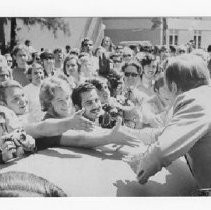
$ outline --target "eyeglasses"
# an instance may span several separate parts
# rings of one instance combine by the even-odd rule
[[[132,57],[132,55],[130,54],[124,54],[123,57]]]
[[[127,72],[125,72],[125,76],[127,77],[131,76],[135,78],[135,76],[136,78],[139,74]]]
[[[93,46],[93,44],[84,44],[84,46]]]
[[[122,62],[118,60],[114,60],[113,63],[120,63]]]
[[[8,63],[11,63],[13,61],[11,60],[7,60]]]

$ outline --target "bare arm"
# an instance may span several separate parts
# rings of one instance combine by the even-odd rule
[[[110,141],[109,136],[108,130],[105,129],[103,130],[107,132],[99,132],[99,130],[95,130],[91,132],[80,131],[70,130],[64,133],[63,134],[60,141],[60,144],[63,146],[81,147],[88,148],[92,148],[104,145],[109,144]]]
[[[105,145],[109,144],[113,144],[134,146],[138,145],[138,142],[134,136],[124,131],[124,127],[121,126],[121,121],[119,121],[113,130],[109,129],[105,129],[97,127],[94,131],[90,132],[80,131],[76,131],[70,130],[64,133],[61,138],[60,143],[63,146],[69,146],[80,147],[91,148]]]
[[[61,119],[47,119],[43,121],[36,123],[31,124],[27,124],[23,125],[24,130],[25,128],[26,133],[32,136],[32,137],[37,138],[47,136],[47,137],[52,136],[56,136],[60,135],[68,130],[73,129],[80,130],[84,130],[88,131],[92,130],[94,126],[92,122],[82,116],[82,115],[84,111],[82,110],[80,110],[73,115],[73,116]]]
[[[32,137],[37,138],[45,136],[55,136],[60,135],[64,132],[70,129],[71,125],[71,119],[69,118],[65,118],[63,119],[47,119],[47,120],[36,123],[28,124],[24,124],[23,127],[27,134],[31,135]]]

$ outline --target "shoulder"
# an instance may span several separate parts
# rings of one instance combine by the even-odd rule
[[[10,109],[4,106],[1,106],[0,104],[0,113],[5,120],[5,122],[9,132],[12,131],[17,128],[21,127],[21,124],[16,114]]]
[[[207,116],[211,116],[211,99],[210,101],[211,95],[211,87],[209,86],[202,86],[197,88],[196,88],[178,95],[175,101],[173,111],[174,114],[179,113],[183,113],[184,111],[189,112],[197,112],[206,113]]]

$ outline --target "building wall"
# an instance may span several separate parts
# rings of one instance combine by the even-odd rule
[[[182,17],[178,18],[169,18],[167,19],[168,29],[168,36],[171,34],[170,31],[174,30],[178,31],[178,45],[185,44],[189,41],[194,39],[194,36],[196,32],[199,32],[201,35],[201,47],[206,49],[209,44],[211,44],[211,19],[210,17],[196,18],[191,17],[185,18],[186,17]]]
[[[105,30],[105,34],[106,36],[110,36],[114,44],[118,44],[121,41],[139,41],[148,40],[152,42],[154,44],[160,44],[161,37],[161,32],[160,27],[159,27],[154,30],[151,29],[151,28],[153,24],[151,20],[151,18],[127,18],[122,17],[120,18],[115,17],[113,18],[103,18],[103,24],[104,22],[106,28]]]
[[[139,31],[133,31],[125,29],[106,29],[105,31],[105,35],[111,37],[112,40],[115,45],[116,45],[121,41],[141,41],[148,40],[152,42],[152,44],[159,44],[160,42],[160,30],[158,29],[152,31],[147,30]]]
[[[180,30],[178,33],[178,45],[182,45],[187,43],[191,40],[193,39],[194,33],[191,31],[184,30]]]
[[[202,48],[208,49],[207,48],[209,44],[210,46],[211,42],[211,31],[202,31]]]

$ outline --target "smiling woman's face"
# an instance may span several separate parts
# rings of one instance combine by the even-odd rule
[[[156,61],[152,61],[149,65],[145,65],[143,69],[144,74],[146,78],[151,79],[153,78],[156,72],[157,68],[157,62]]]
[[[61,117],[67,117],[70,111],[71,105],[71,100],[70,95],[69,88],[56,88],[54,92],[54,97],[52,101],[51,102],[54,112]]]

